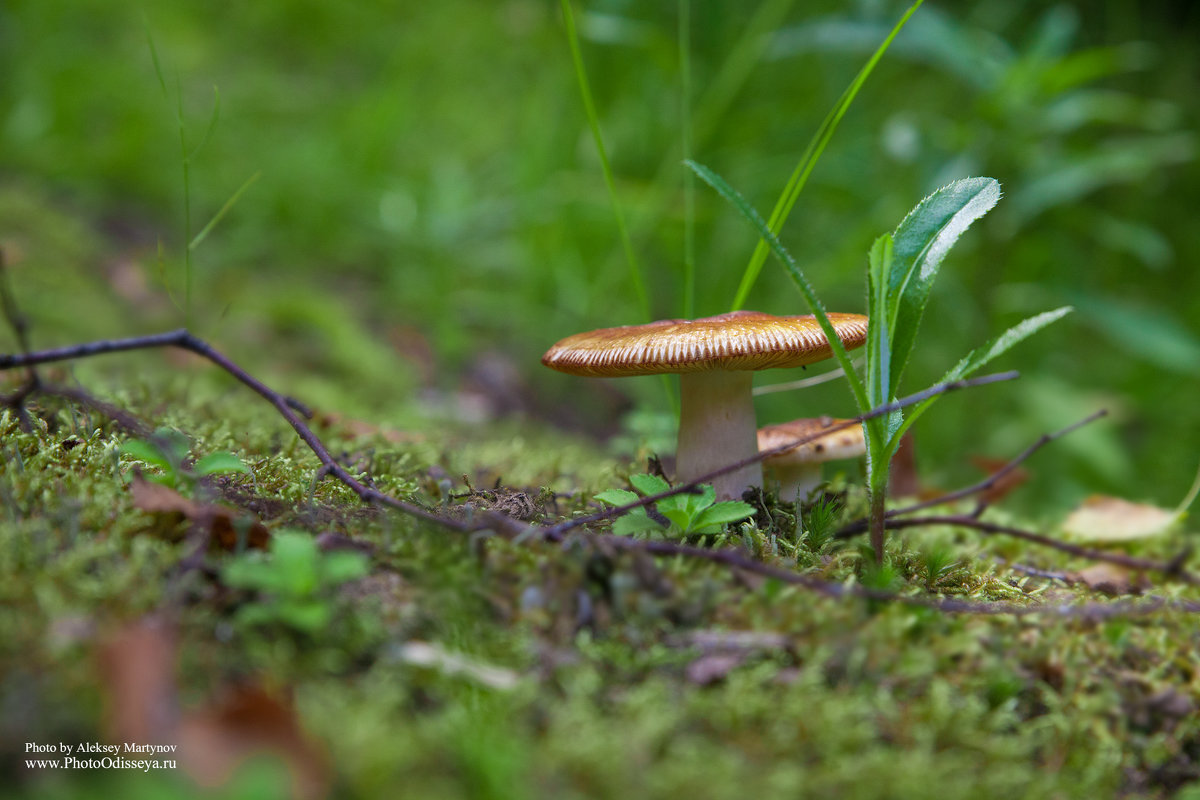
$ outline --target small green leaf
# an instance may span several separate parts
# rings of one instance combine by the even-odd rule
[[[630,476],[630,482],[634,487],[638,491],[645,495],[651,495],[660,493],[666,491],[670,488],[669,484],[662,478],[658,476],[647,474],[635,474]]]
[[[697,528],[703,528],[714,525],[723,525],[742,520],[752,516],[755,510],[753,506],[740,501],[725,501],[711,506],[703,510],[693,521],[693,526]]]
[[[620,536],[631,536],[645,532],[662,530],[664,526],[648,517],[644,509],[637,509],[614,521],[612,528],[613,534]]]
[[[236,456],[231,453],[222,451],[212,453],[196,461],[193,467],[195,474],[203,476],[221,473],[232,473],[236,472],[249,473],[249,468]]]
[[[370,565],[368,557],[362,553],[350,551],[339,551],[325,554],[321,564],[321,583],[328,587],[335,587],[352,580],[360,578],[368,574],[370,570]]]
[[[689,532],[693,526],[693,515],[688,509],[670,508],[660,508],[660,512],[672,523],[672,529],[684,533]]]
[[[151,465],[171,470],[171,464],[159,447],[151,443],[141,440],[135,439],[124,442],[121,446],[120,452]]]
[[[614,506],[621,506],[638,501],[640,498],[636,493],[626,490],[613,489],[607,490],[593,496],[598,500]]]

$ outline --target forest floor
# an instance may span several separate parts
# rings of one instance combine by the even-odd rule
[[[0,413],[0,750],[0,782],[28,797],[764,797],[1184,797],[1200,773],[1200,645],[1189,573],[1131,572],[1016,539],[946,525],[892,532],[886,569],[875,569],[860,537],[834,535],[866,510],[861,488],[839,478],[826,520],[770,500],[754,519],[722,536],[687,540],[802,577],[810,586],[688,554],[616,547],[597,538],[605,522],[549,543],[527,529],[603,508],[593,497],[644,466],[533,422],[449,423],[402,429],[319,410],[313,426],[339,461],[374,487],[458,520],[497,510],[517,522],[464,534],[360,502],[347,487],[320,473],[314,456],[269,406],[184,362],[182,377],[144,376],[105,398],[149,427],[175,430],[172,440],[130,433],[131,421],[46,395]],[[79,752],[93,743],[121,746],[118,768],[52,768],[28,759],[104,758]],[[1134,555],[1167,563],[1185,544],[1176,531],[1139,544]],[[235,454],[248,471],[200,475],[213,453]],[[1000,502],[982,518],[1054,535],[1053,526],[1012,518]],[[179,746],[171,755],[138,755],[124,743]],[[155,452],[173,447],[186,458],[155,466]],[[169,757],[175,768],[145,769],[131,761]]]

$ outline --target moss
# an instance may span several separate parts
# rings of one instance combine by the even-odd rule
[[[124,484],[135,464],[118,450],[126,435],[105,419],[46,400],[31,408],[32,431],[23,431],[13,412],[0,413],[4,513],[0,525],[0,641],[6,729],[25,740],[98,736],[104,684],[95,669],[94,648],[123,622],[170,607],[181,631],[181,693],[195,701],[236,675],[293,687],[302,724],[330,750],[339,795],[613,797],[878,796],[882,786],[889,797],[1060,796],[1169,793],[1200,774],[1200,728],[1194,664],[1200,662],[1191,619],[1179,610],[1102,621],[952,615],[896,604],[839,601],[702,562],[599,552],[578,542],[556,545],[465,537],[362,506],[343,486],[313,479],[319,465],[265,405],[212,396],[203,379],[124,388],[117,399],[155,425],[171,425],[191,438],[193,456],[228,449],[252,468],[193,489],[256,515],[270,526],[350,535],[372,547],[373,574],[329,598],[336,623],[319,633],[234,624],[237,609],[255,597],[230,592],[199,572],[179,573],[188,542],[134,507]],[[581,511],[595,490],[619,485],[627,466],[607,460],[584,444],[522,423],[477,428],[427,426],[417,438],[324,427],[331,449],[387,490],[432,505],[530,500],[536,519]],[[770,561],[841,581],[883,580],[904,592],[1023,602],[1103,599],[1008,572],[996,556],[1057,569],[1071,562],[1060,554],[961,531],[913,531],[890,542],[890,575],[872,577],[856,543],[831,541],[812,549],[795,530],[794,508],[769,506],[759,520],[731,533]],[[471,663],[502,668],[519,677],[515,689],[492,689],[462,674],[407,662],[401,654],[409,641],[427,641]],[[690,635],[715,630],[760,632],[775,642],[716,653],[719,662]],[[142,778],[102,777],[64,786],[131,785]],[[206,562],[219,570],[231,555],[210,550]],[[1191,598],[1196,592],[1164,585],[1155,592]],[[1170,552],[1167,542],[1144,545],[1150,553]],[[30,793],[44,784],[17,775]],[[850,486],[847,507],[860,507]]]

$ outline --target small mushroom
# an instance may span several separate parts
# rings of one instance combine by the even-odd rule
[[[793,442],[799,442],[795,447],[764,459],[764,468],[780,485],[780,498],[787,500],[798,498],[803,501],[821,483],[821,464],[830,461],[862,457],[866,451],[864,433],[860,423],[822,433],[849,420],[821,417],[800,419],[759,429],[757,435],[759,451],[773,450]]]
[[[679,372],[681,409],[676,458],[678,480],[686,482],[757,453],[752,388],[753,370],[802,366],[829,358],[833,352],[815,316],[776,316],[760,312],[738,311],[697,320],[665,320],[642,325],[602,329],[567,337],[550,348],[541,360],[545,366],[571,374],[599,378]],[[740,498],[746,488],[762,486],[762,466],[757,462],[712,480],[719,499]],[[864,344],[868,319],[861,315],[829,313],[830,322],[847,350]]]

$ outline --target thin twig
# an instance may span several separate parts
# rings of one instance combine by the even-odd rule
[[[164,347],[177,347],[200,355],[217,365],[269,402],[290,425],[315,454],[325,470],[349,488],[365,503],[388,506],[422,519],[459,532],[469,532],[480,529],[481,525],[443,517],[415,504],[409,503],[366,486],[339,464],[318,437],[299,416],[302,405],[271,389],[214,348],[184,329],[166,333],[115,340],[104,340],[20,355],[0,355],[0,369],[39,364],[107,353]]]
[[[997,524],[968,515],[946,515],[942,516],[912,517],[886,520],[886,527],[890,530],[928,526],[957,526],[970,528],[986,534],[1008,535],[1064,552],[1068,554],[1094,561],[1101,561],[1116,564],[1130,569],[1153,571],[1175,577],[1189,584],[1200,584],[1200,579],[1182,568],[1186,552],[1165,562],[1098,550],[1067,542],[1013,526]],[[866,531],[866,522],[861,520],[837,531],[836,538],[845,538]]]
[[[712,562],[806,588],[832,598],[840,599],[848,597],[928,608],[948,613],[963,613],[987,615],[1016,615],[1049,614],[1062,617],[1098,619],[1151,613],[1163,609],[1175,609],[1190,612],[1200,611],[1200,603],[1192,601],[1178,601],[1160,597],[1153,597],[1138,601],[1085,604],[1081,605],[1040,603],[1023,604],[1002,602],[981,602],[926,595],[907,595],[851,584],[830,582],[760,561],[733,549],[712,549],[660,540],[640,540],[621,536],[591,534],[584,539],[618,550],[639,551],[662,557],[680,556]]]
[[[774,448],[768,449],[699,476],[690,481],[658,493],[644,496],[635,501],[623,505],[615,506],[593,514],[574,518],[544,529],[546,538],[552,541],[560,540],[567,531],[586,525],[620,516],[640,507],[646,507],[668,497],[684,493],[695,493],[701,484],[711,483],[715,478],[737,470],[831,433],[858,425],[866,420],[889,414],[941,394],[1002,381],[1012,380],[1020,376],[1014,371],[1010,371],[939,384],[917,393],[875,408],[865,414],[833,424],[816,433],[801,437]]]
[[[672,495],[695,490],[696,485],[773,453],[768,451],[703,476],[687,484],[602,513],[545,528],[527,526],[492,512],[481,512],[468,522],[450,519],[385,494],[362,483],[336,462],[326,447],[297,414],[300,404],[270,389],[218,351],[183,329],[158,335],[101,341],[18,355],[0,355],[0,369],[27,366],[105,353],[170,346],[182,348],[207,358],[271,403],[317,456],[324,470],[355,492],[363,502],[387,506],[461,533],[489,528],[505,536],[561,541],[568,530],[643,506]],[[756,560],[736,550],[704,548],[658,540],[642,540],[608,534],[585,534],[581,540],[623,551],[640,551],[658,557],[681,556],[721,564],[802,587],[835,598],[851,597],[930,608],[949,613],[1026,615],[1047,613],[1070,618],[1098,619],[1148,613],[1167,608],[1200,612],[1200,603],[1153,598],[1137,602],[1073,605],[1026,604],[974,602],[940,597],[906,595],[854,585],[830,582]],[[984,523],[972,517],[937,517],[889,520],[888,527],[907,527],[923,524],[959,524],[989,532],[1015,534],[1097,560],[1107,560],[1140,569],[1155,569],[1194,583],[1192,576],[1182,570],[1182,557],[1168,564],[1107,554],[1057,542],[1026,531]],[[939,385],[838,425],[838,429],[914,404],[941,393],[1016,377],[1013,372]],[[55,393],[82,399],[85,395],[56,386]],[[776,449],[782,451],[797,446],[794,442]]]
[[[987,491],[1041,448],[1054,441],[1070,433],[1107,415],[1107,409],[1102,409],[1058,431],[1041,436],[1023,452],[982,481],[955,491],[924,501],[907,506],[890,510],[884,516],[889,518],[950,503],[969,496]],[[986,504],[982,503],[971,514],[977,517],[986,508]]]
[[[28,334],[28,321],[18,308],[11,285],[5,250],[0,247],[0,308],[6,321],[12,329],[18,346],[22,353],[28,354],[31,349]],[[25,407],[25,401],[38,390],[41,384],[39,374],[31,363],[27,368],[27,378],[24,384],[10,395],[0,396],[0,403],[15,410],[21,425],[25,431],[32,431],[32,424]]]

